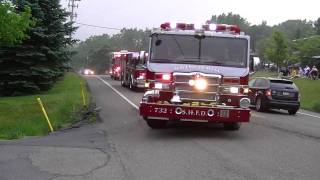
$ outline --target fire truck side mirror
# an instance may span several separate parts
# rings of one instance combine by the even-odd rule
[[[147,67],[145,63],[144,65],[143,63],[142,68],[147,69]]]
[[[155,43],[156,47],[157,46],[161,45],[162,41],[163,40],[157,39]]]

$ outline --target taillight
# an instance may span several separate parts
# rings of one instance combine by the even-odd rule
[[[272,94],[271,89],[267,89],[269,90],[266,90],[265,95],[268,96],[272,96]]]

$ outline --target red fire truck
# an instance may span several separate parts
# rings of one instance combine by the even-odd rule
[[[147,56],[147,55],[148,54],[143,51],[139,52],[132,52],[128,55],[128,59],[126,61],[122,61],[121,63],[121,67],[120,68],[122,69],[120,78],[122,87],[123,86],[128,87],[132,90],[134,90],[137,88],[145,88],[145,83],[146,69],[145,64]]]
[[[186,121],[216,123],[222,123],[226,130],[239,130],[241,122],[249,122],[250,114],[250,101],[247,97],[248,93],[249,66],[250,46],[250,37],[241,32],[240,28],[236,25],[214,24],[208,24],[197,26],[193,24],[181,23],[174,24],[164,23],[160,27],[153,30],[151,36],[149,53],[149,57],[147,61],[146,85],[147,89],[140,104],[140,114],[151,128],[166,128],[168,121]]]
[[[125,50],[122,50],[118,52],[114,52],[110,53],[110,58],[111,60],[109,68],[110,68],[109,73],[111,77],[111,78],[116,79],[120,79],[121,69],[121,62],[123,61],[127,61],[128,57],[128,55],[131,53]]]

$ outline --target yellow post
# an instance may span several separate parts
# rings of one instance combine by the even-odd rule
[[[86,99],[84,91],[83,83],[82,82],[80,83],[81,87],[82,98],[83,100],[83,105],[86,106]]]
[[[48,124],[51,132],[53,132],[53,129],[49,118],[44,107],[42,102],[40,98],[37,98],[37,100],[43,113]]]

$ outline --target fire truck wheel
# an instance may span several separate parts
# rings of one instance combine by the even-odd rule
[[[223,125],[225,130],[231,131],[235,131],[240,129],[240,123],[224,123]]]
[[[134,86],[133,85],[131,77],[129,80],[129,89],[134,90]]]
[[[125,85],[124,81],[122,77],[120,77],[120,80],[121,86],[125,87]]]
[[[167,121],[163,120],[149,119],[146,118],[146,121],[149,127],[153,129],[162,129],[167,127]]]

